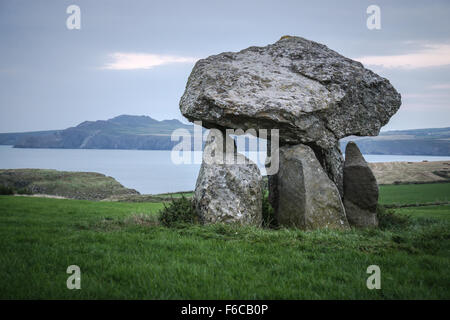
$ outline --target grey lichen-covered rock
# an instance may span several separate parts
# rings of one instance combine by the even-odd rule
[[[329,178],[316,158],[314,153],[310,147],[301,144],[293,146],[284,146],[279,149],[279,162],[280,166],[278,174],[269,176],[269,187],[270,201],[275,213],[275,217],[279,225],[307,229],[327,228],[340,229],[346,229],[349,227],[340,195],[335,185]]]
[[[198,61],[193,69],[180,102],[181,111],[190,121],[201,120],[206,128],[241,128],[245,130],[251,128],[280,129],[281,144],[297,144],[302,143],[311,146],[328,175],[342,191],[342,157],[338,145],[338,140],[348,135],[377,135],[380,129],[400,107],[401,97],[388,80],[364,68],[362,64],[347,58],[321,44],[299,37],[286,36],[275,43],[264,47],[250,47],[239,52],[227,52],[212,56]]]
[[[203,161],[197,181],[194,196],[194,205],[204,223],[238,223],[244,225],[254,225],[259,226],[262,221],[262,178],[259,168],[253,162],[241,155],[240,156],[246,163],[239,164],[235,162],[237,155],[234,143],[231,143],[227,151],[225,140],[224,142],[212,129],[206,141]],[[227,159],[234,159],[234,161],[227,161]]]
[[[377,209],[379,191],[376,179],[370,168],[365,160],[355,142],[349,142],[346,147],[344,169],[344,204],[348,220],[350,224],[359,227],[373,227],[378,225],[377,217],[376,213]]]

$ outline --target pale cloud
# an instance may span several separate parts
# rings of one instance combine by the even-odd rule
[[[443,83],[441,84],[436,84],[429,87],[430,89],[443,90],[450,90],[450,83]]]
[[[143,53],[124,53],[119,52],[110,54],[111,62],[107,63],[102,69],[117,70],[128,70],[145,69],[149,69],[158,66],[171,64],[178,63],[192,63],[196,62],[199,58],[168,55],[151,54]]]
[[[431,93],[420,93],[416,94],[402,94],[402,98],[412,98],[410,99],[417,98],[424,98],[428,99],[437,98],[443,98],[448,99],[450,96],[450,94],[446,93],[441,94]]]
[[[371,66],[376,66],[386,68],[395,68],[412,69],[430,67],[434,67],[450,65],[450,44],[424,44],[422,48],[410,53],[400,55],[378,56],[365,56],[354,59],[366,65]]]
[[[430,111],[449,111],[450,109],[448,105],[444,104],[440,104],[420,103],[416,103],[410,102],[412,103],[406,103],[402,104],[401,109],[403,111],[407,110]]]

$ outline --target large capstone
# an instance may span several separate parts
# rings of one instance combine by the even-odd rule
[[[251,47],[239,52],[227,52],[212,56],[198,61],[193,69],[180,102],[181,111],[190,121],[201,120],[206,128],[261,129],[280,129],[281,144],[307,144],[312,148],[328,175],[337,185],[342,193],[342,167],[343,159],[338,146],[338,140],[349,135],[377,135],[380,129],[400,107],[401,97],[388,80],[364,68],[362,64],[345,57],[321,44],[299,37],[285,36],[276,43],[263,47]]]
[[[229,139],[218,130],[211,130],[208,136],[204,149],[203,159],[196,185],[194,196],[194,204],[199,215],[204,223],[236,223],[244,225],[254,225],[259,226],[262,221],[262,178],[259,168],[247,158],[237,153],[234,142],[229,136]]]
[[[344,169],[344,204],[348,220],[351,225],[358,227],[373,227],[378,225],[376,212],[377,212],[378,197],[379,193],[377,182],[375,177],[356,144],[353,142],[349,142],[346,147]]]
[[[275,175],[269,176],[269,187],[270,201],[275,213],[275,218],[279,225],[304,229],[330,228],[337,229],[345,229],[349,227],[340,195],[336,186],[329,178],[316,158],[312,149],[302,144],[293,146],[284,146],[279,149],[279,172]]]

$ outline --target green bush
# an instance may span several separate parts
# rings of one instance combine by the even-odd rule
[[[10,187],[5,186],[1,185],[0,186],[0,195],[12,195],[14,194],[14,190]]]
[[[270,228],[274,228],[277,226],[276,221],[274,215],[274,211],[269,201],[267,192],[266,191],[263,195],[262,204],[262,223],[263,227]]]
[[[188,199],[183,195],[179,198],[173,198],[169,205],[164,204],[164,208],[159,211],[159,220],[161,224],[167,227],[173,227],[181,224],[190,223],[198,223],[200,219],[193,205],[192,200]]]
[[[396,214],[394,210],[390,209],[386,209],[383,205],[378,205],[377,210],[377,216],[379,223],[380,230],[381,229],[389,229],[393,228],[404,227],[411,223],[410,218],[410,217],[406,215],[402,215]]]
[[[16,190],[17,194],[26,195],[30,195],[32,194],[31,190],[27,189],[29,188],[23,187],[25,188],[21,188]]]

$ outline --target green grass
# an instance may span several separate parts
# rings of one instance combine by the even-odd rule
[[[418,207],[400,208],[395,210],[396,213],[402,214],[417,218],[443,219],[449,221],[450,219],[450,205],[442,205],[438,206],[428,206]]]
[[[159,203],[143,203],[101,202],[0,196],[0,298],[77,299],[252,299],[450,299],[450,231],[450,206],[410,208],[397,209],[400,213],[411,216],[404,224],[376,230],[362,230],[340,231],[320,230],[309,232],[285,229],[275,230],[225,225],[192,225],[171,229],[157,225],[157,212],[163,205]],[[382,290],[368,290],[366,268],[373,263],[381,267]],[[81,290],[66,289],[67,267],[74,264],[81,267]],[[400,192],[399,198],[406,199]]]
[[[432,203],[435,202],[445,202],[450,201],[450,183],[434,183],[432,184],[416,184],[394,185],[383,185],[379,187],[380,193],[379,199],[380,203],[385,205],[400,204]]]

